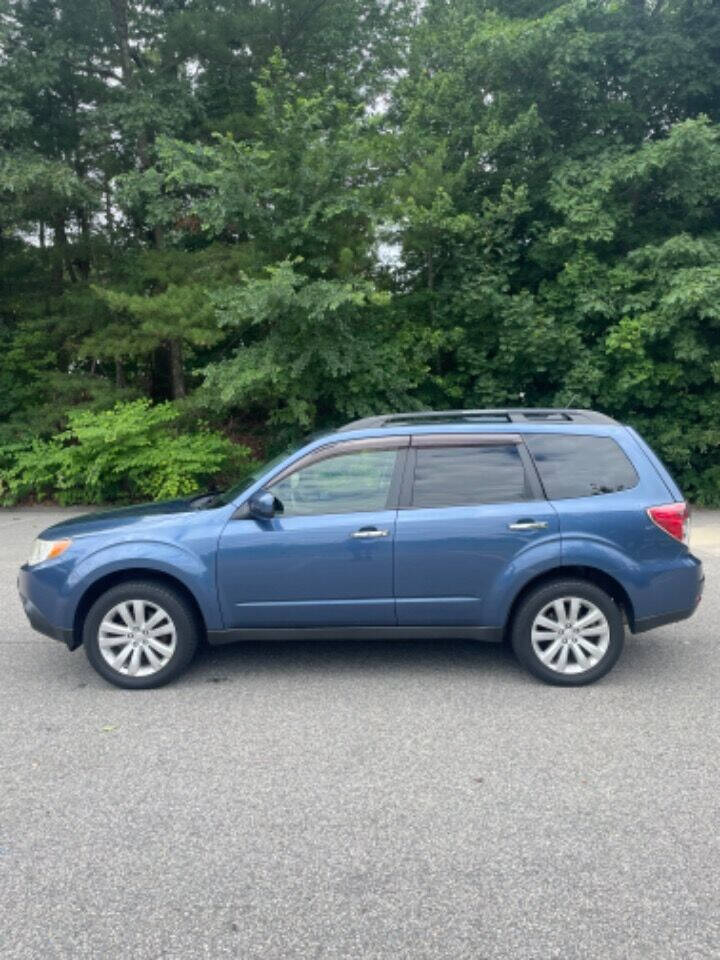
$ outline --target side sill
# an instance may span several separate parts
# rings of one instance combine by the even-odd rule
[[[347,626],[341,627],[255,628],[239,628],[208,631],[207,637],[209,644],[218,645],[241,641],[334,640],[407,640],[430,639],[466,639],[487,642],[501,642],[504,632],[502,627],[483,627],[461,626],[450,627],[406,626]]]

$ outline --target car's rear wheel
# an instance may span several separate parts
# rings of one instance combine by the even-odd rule
[[[187,667],[195,652],[199,638],[199,630],[193,611],[183,596],[170,587],[155,582],[138,580],[126,582],[111,588],[94,602],[86,617],[83,632],[84,645],[89,662],[105,679],[120,687],[142,689],[160,686],[175,678]]]
[[[612,597],[593,583],[575,579],[554,581],[536,588],[521,603],[515,615],[511,630],[511,640],[516,656],[531,673],[547,682],[559,685],[576,686],[593,682],[606,674],[618,660],[623,648],[624,630],[622,612]]]

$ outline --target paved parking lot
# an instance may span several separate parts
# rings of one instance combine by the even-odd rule
[[[37,532],[61,515],[59,510],[0,510],[0,957],[9,958],[242,958],[246,960],[309,960],[315,958],[438,960],[690,960],[720,957],[720,716],[720,514],[695,514],[694,547],[706,562],[707,593],[694,619],[628,640],[623,659],[604,682],[577,690],[552,689],[527,677],[504,648],[456,642],[255,644],[202,652],[186,677],[160,691],[126,692],[108,686],[89,668],[82,650],[73,653],[29,630],[15,595],[15,572]]]

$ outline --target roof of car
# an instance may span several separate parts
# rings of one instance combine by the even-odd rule
[[[497,409],[472,409],[433,411],[418,411],[403,413],[389,413],[368,417],[350,422],[339,428],[341,432],[389,427],[402,427],[444,425],[456,425],[525,424],[594,424],[618,425],[617,420],[594,410],[561,408],[499,408]]]

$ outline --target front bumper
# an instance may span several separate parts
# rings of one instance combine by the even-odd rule
[[[71,650],[77,646],[74,640],[74,631],[70,628],[66,628],[55,625],[50,620],[27,595],[27,570],[23,569],[19,572],[17,584],[20,598],[25,613],[33,629],[42,634],[64,643]]]
[[[69,629],[58,627],[50,623],[47,619],[30,600],[21,596],[21,600],[26,614],[31,626],[38,632],[52,638],[65,643],[71,650],[73,647],[73,631]]]

